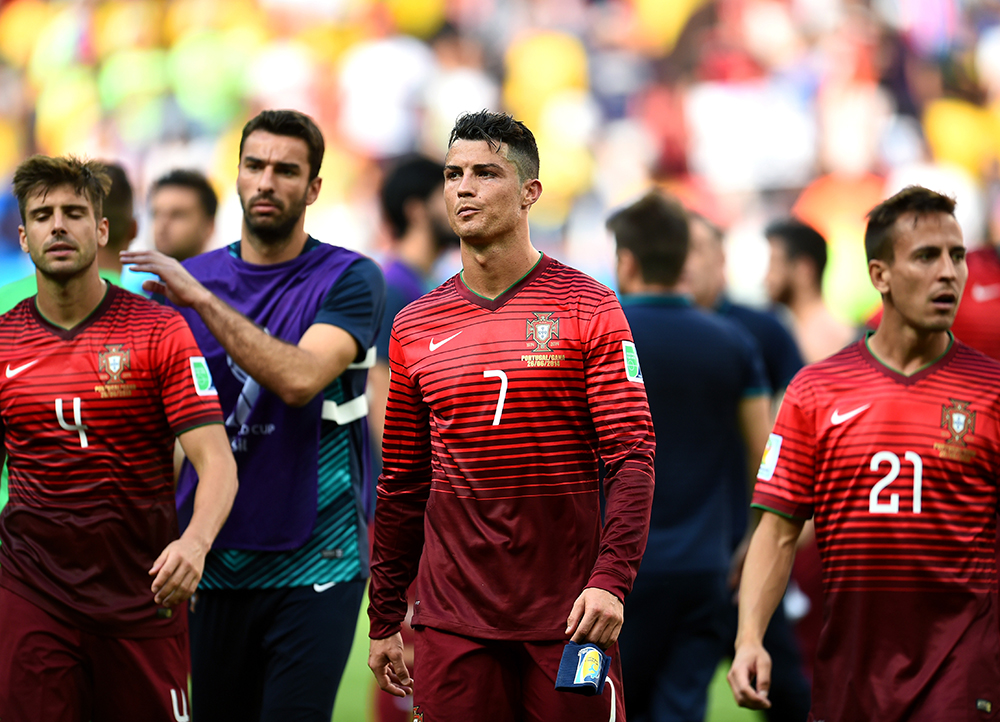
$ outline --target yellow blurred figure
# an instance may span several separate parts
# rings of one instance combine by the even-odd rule
[[[39,35],[39,29],[47,25],[56,12],[50,4],[37,0],[17,0],[0,9],[0,55],[12,65],[18,68],[24,68],[30,59]]]
[[[425,39],[430,37],[441,28],[445,20],[445,0],[387,0],[386,6],[399,32]]]

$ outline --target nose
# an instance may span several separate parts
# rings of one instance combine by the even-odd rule
[[[258,176],[258,190],[263,191],[272,191],[274,187],[274,168],[270,165],[266,165]]]
[[[943,279],[954,279],[958,277],[958,264],[963,262],[957,262],[948,254],[942,254],[943,261],[941,265],[940,276]]]
[[[66,215],[60,208],[56,208],[53,212],[52,219],[53,219],[52,230],[52,235],[66,235]]]
[[[475,196],[474,175],[470,173],[471,174],[463,174],[460,180],[457,188],[457,192],[460,197]]]

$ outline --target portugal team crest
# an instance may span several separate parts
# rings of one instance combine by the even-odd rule
[[[105,351],[98,354],[99,362],[99,371],[109,375],[106,385],[114,385],[123,383],[121,376],[122,372],[130,368],[130,351],[124,348],[123,344],[105,345]]]
[[[976,412],[967,408],[971,402],[965,402],[953,399],[949,399],[951,406],[943,406],[941,426],[949,432],[950,436],[946,443],[963,447],[968,446],[963,439],[969,433],[973,432],[975,428]]]
[[[558,337],[559,321],[551,318],[552,313],[546,313],[532,312],[535,318],[527,320],[526,331],[526,339],[532,340],[537,344],[533,352],[550,352],[551,350],[548,345],[551,340]]]

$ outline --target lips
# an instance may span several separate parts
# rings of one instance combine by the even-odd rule
[[[931,297],[931,302],[936,306],[945,308],[949,308],[957,303],[958,299],[958,295],[956,293],[949,291],[943,291],[936,294]]]
[[[250,210],[262,213],[276,213],[282,210],[281,204],[275,200],[268,198],[260,198],[256,199],[251,199],[250,206]]]
[[[456,211],[456,216],[461,218],[462,217],[466,217],[478,211],[480,209],[476,208],[467,206],[460,206]]]

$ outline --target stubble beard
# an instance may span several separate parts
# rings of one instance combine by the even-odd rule
[[[304,196],[282,210],[278,216],[267,219],[263,222],[255,221],[252,215],[248,210],[248,204],[240,197],[241,206],[243,210],[244,221],[251,234],[265,244],[272,246],[278,246],[288,241],[289,238],[305,211],[306,205],[306,196]],[[282,208],[279,201],[273,197],[268,197],[268,201]],[[250,206],[260,198],[254,197],[250,200]]]
[[[43,248],[38,257],[31,255],[33,263],[42,276],[57,283],[63,283],[79,275],[87,269],[96,261],[98,249],[94,248],[93,253],[88,256],[85,250],[77,243],[77,262],[69,265],[59,261],[59,267],[53,267],[44,254],[44,243]]]

